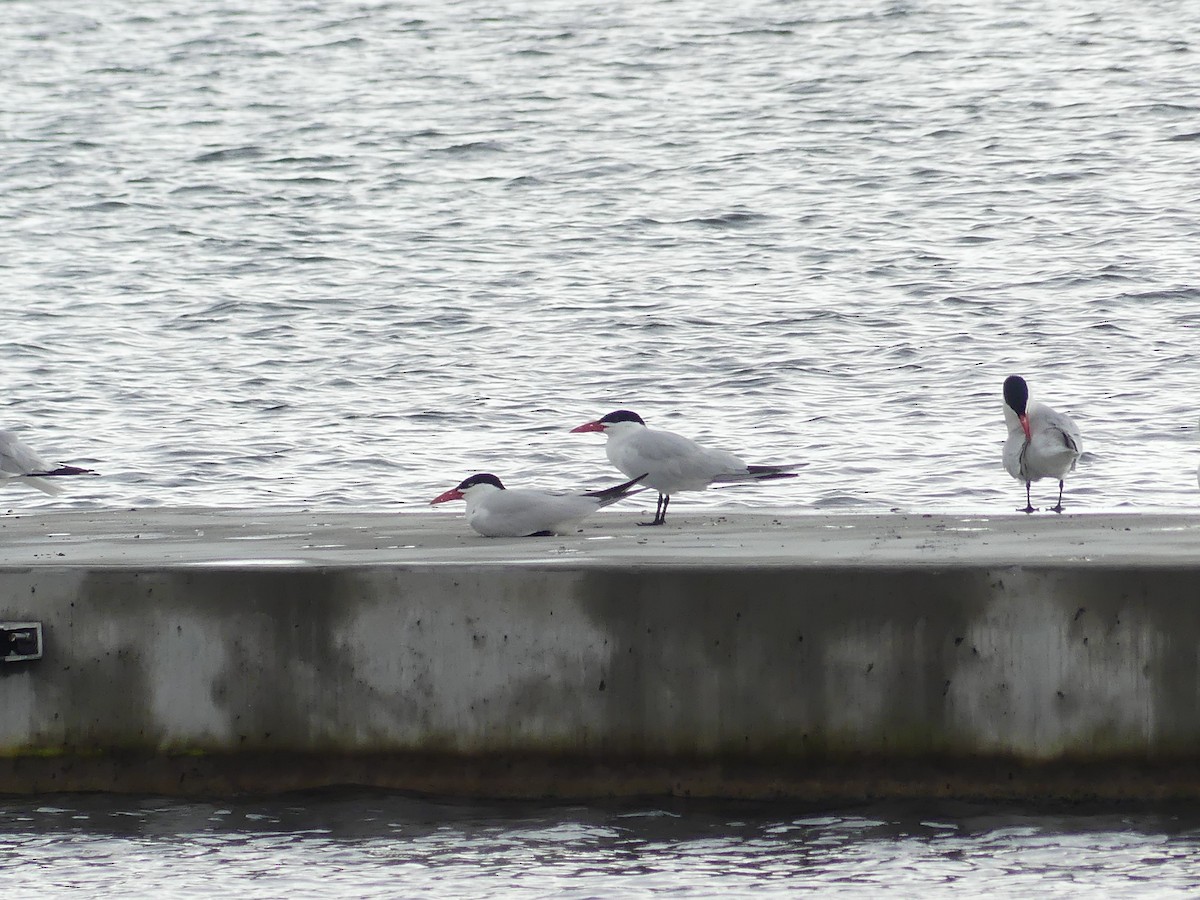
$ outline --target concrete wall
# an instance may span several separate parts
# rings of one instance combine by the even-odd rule
[[[45,658],[0,669],[0,790],[263,791],[343,783],[494,796],[585,796],[650,793],[840,799],[870,796],[1200,796],[1200,576],[1193,567],[777,565],[755,566],[476,565],[309,566],[37,567],[0,570],[0,616],[45,624]]]

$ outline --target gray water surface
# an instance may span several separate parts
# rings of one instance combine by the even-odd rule
[[[0,367],[8,424],[49,455],[103,470],[63,502],[9,488],[6,505],[316,505],[414,509],[474,471],[493,471],[514,484],[598,487],[618,480],[596,437],[566,431],[617,407],[761,462],[809,462],[801,480],[681,497],[691,509],[762,505],[807,510],[1012,511],[1022,492],[1000,469],[1002,378],[1023,372],[1035,395],[1078,418],[1087,450],[1067,493],[1070,511],[1197,506],[1197,142],[1200,138],[1200,5],[1186,2],[816,2],[675,0],[612,4],[363,2],[212,4],[181,0],[79,7],[15,0],[0,15],[0,275]]]
[[[615,805],[463,804],[378,793],[328,792],[273,799],[207,802],[70,795],[0,802],[0,864],[9,897],[56,896],[68,888],[85,887],[91,897],[445,897],[449,898],[782,897],[803,893],[853,897],[919,897],[961,895],[1007,897],[1185,897],[1200,891],[1200,819],[1194,810],[1165,807],[1013,807],[959,803],[866,805],[838,810],[766,804],[639,803]]]

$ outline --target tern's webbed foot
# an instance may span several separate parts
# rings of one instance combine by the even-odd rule
[[[1028,514],[1038,511],[1038,509],[1029,505],[1024,508],[1019,508],[1015,511],[1022,512]]]

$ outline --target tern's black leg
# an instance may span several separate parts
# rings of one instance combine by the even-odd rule
[[[665,524],[665,519],[666,509],[669,502],[669,495],[659,493],[655,517],[653,521],[649,522],[641,522],[636,524],[643,526],[655,526]]]
[[[1030,482],[1026,481],[1027,501],[1027,506],[1023,509],[1018,509],[1019,512],[1032,513],[1036,511],[1031,505],[1030,490]]]
[[[1062,513],[1062,497],[1064,485],[1063,479],[1059,483],[1060,490],[1057,505],[1051,508],[1051,510],[1057,513]]]

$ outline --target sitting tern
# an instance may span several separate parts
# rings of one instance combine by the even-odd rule
[[[1030,483],[1048,476],[1059,481],[1058,504],[1050,509],[1062,513],[1062,497],[1065,475],[1074,470],[1083,447],[1079,429],[1070,418],[1037,401],[1030,400],[1027,383],[1021,376],[1011,375],[1003,384],[1004,414],[1009,434],[1002,451],[1003,466],[1013,478],[1026,482],[1027,506],[1016,511],[1031,513],[1035,511],[1030,502]]]
[[[641,475],[621,484],[602,490],[575,494],[550,492],[531,489],[506,489],[498,477],[488,472],[467,477],[458,486],[443,493],[431,501],[431,505],[459,499],[465,500],[467,525],[485,537],[548,536],[568,529],[599,509],[643,489],[633,487],[646,476]]]
[[[50,494],[62,493],[62,487],[55,481],[47,480],[61,476],[86,475],[97,474],[92,470],[71,466],[52,466],[13,433],[9,431],[0,431],[0,480],[24,479],[26,484]]]
[[[570,432],[603,432],[606,436],[606,455],[614,466],[628,476],[641,472],[646,473],[642,482],[659,493],[654,520],[640,525],[663,525],[671,496],[677,492],[703,490],[715,483],[731,483],[795,477],[793,470],[805,464],[777,466],[748,465],[739,457],[728,451],[706,448],[683,436],[672,432],[648,428],[637,413],[627,410],[618,410],[574,428]]]

